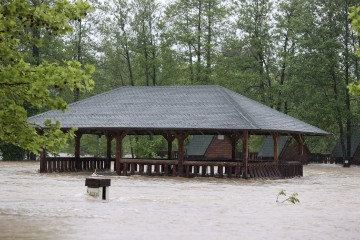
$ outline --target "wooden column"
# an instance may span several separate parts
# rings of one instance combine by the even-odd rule
[[[277,166],[279,163],[279,134],[277,133],[273,133],[275,134],[272,134],[274,146],[274,162]]]
[[[75,138],[75,167],[77,171],[82,170],[82,166],[80,160],[80,147],[82,134],[80,133],[76,133]]]
[[[123,138],[127,135],[124,132],[120,132],[115,134],[116,146],[116,150],[115,154],[116,156],[116,160],[114,166],[114,167],[116,170],[117,175],[121,175],[121,167],[122,149],[122,142]],[[124,171],[127,171],[127,169],[124,169]]]
[[[43,149],[40,153],[40,173],[46,173],[47,171],[46,153],[46,151],[43,147]]]
[[[178,140],[178,176],[179,176],[183,177],[184,173],[183,162],[184,164],[184,142],[187,136],[188,135],[184,133],[180,133],[176,135],[176,137]]]
[[[243,144],[243,161],[244,165],[243,178],[247,179],[248,177],[248,163],[249,147],[248,145],[249,135],[248,131],[244,131],[242,138]]]
[[[110,169],[111,167],[111,162],[112,150],[111,146],[112,148],[112,141],[113,137],[109,134],[106,135],[107,143],[107,155],[106,155],[108,159],[108,161],[105,167],[106,169]]]
[[[169,134],[167,136],[166,134],[166,139],[168,144],[167,151],[168,156],[168,160],[171,160],[172,158],[172,144],[175,138],[173,135]]]

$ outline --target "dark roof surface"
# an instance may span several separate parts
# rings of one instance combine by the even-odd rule
[[[211,143],[214,136],[215,135],[193,135],[193,136],[187,148],[186,155],[191,156],[204,156],[206,151]]]
[[[360,128],[355,128],[357,129],[353,129],[351,133],[351,157],[353,157],[360,143]],[[335,158],[341,158],[343,157],[341,143],[342,142],[338,141],[333,150],[331,156]],[[345,141],[345,146],[346,144],[346,139]]]
[[[267,136],[264,141],[258,154],[258,157],[269,157],[273,158],[274,156],[274,144],[273,137],[271,136]],[[278,153],[278,157],[279,157],[287,141],[288,140],[286,136],[281,136],[279,139],[279,145],[278,143],[279,148]]]
[[[43,126],[44,120],[60,121],[64,129],[75,127],[79,129],[132,129],[169,130],[185,129],[190,130],[250,130],[256,132],[282,132],[303,133],[309,135],[323,135],[327,132],[292,117],[279,112],[262,104],[220,86],[167,86],[165,87],[123,87],[97,95],[69,105],[69,109],[64,114],[60,111],[49,111],[29,118],[29,122]]]

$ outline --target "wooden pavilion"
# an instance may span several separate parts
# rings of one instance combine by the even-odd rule
[[[168,86],[164,87],[123,87],[97,95],[69,105],[69,110],[64,113],[60,111],[50,111],[28,118],[31,123],[44,127],[44,120],[61,121],[63,132],[76,126],[75,149],[74,158],[54,158],[46,157],[45,149],[40,156],[40,172],[63,171],[91,171],[96,168],[110,170],[112,160],[117,174],[126,176],[136,174],[145,175],[172,176],[222,176],[247,178],[252,177],[290,177],[302,175],[302,165],[298,158],[292,161],[280,163],[278,158],[279,140],[280,135],[291,135],[297,140],[299,156],[303,155],[304,136],[308,135],[317,136],[327,135],[328,133],[318,128],[291,117],[225,88],[218,86]],[[231,154],[232,158],[228,160],[187,160],[184,156],[184,140],[190,135],[223,135],[228,137],[232,142]],[[168,141],[168,150],[167,159],[127,159],[123,157],[122,150],[123,138],[128,135],[161,135]],[[274,159],[264,162],[249,162],[249,137],[253,135],[271,135],[274,141]],[[93,134],[107,137],[107,158],[80,158],[80,143],[83,134]],[[243,148],[241,159],[235,159],[235,150],[238,140],[241,140]],[[178,143],[178,153],[176,159],[172,159],[172,143],[175,139]],[[116,143],[115,158],[112,158],[111,142],[114,138]]]

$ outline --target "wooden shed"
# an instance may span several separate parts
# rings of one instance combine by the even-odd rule
[[[351,164],[360,165],[360,128],[357,128],[353,129],[351,136]],[[342,163],[344,162],[342,149],[340,140],[338,141],[335,146],[331,154],[331,158],[337,163]],[[346,141],[345,139],[345,143],[346,145]]]
[[[46,148],[40,157],[40,172],[63,171],[89,171],[95,168],[109,170],[113,167],[117,174],[126,176],[135,174],[165,176],[222,176],[247,178],[252,177],[289,177],[302,175],[302,166],[300,157],[290,163],[285,162],[279,163],[278,154],[274,154],[274,158],[266,162],[249,162],[249,137],[253,135],[271,135],[274,140],[274,153],[278,151],[279,139],[281,135],[292,135],[297,141],[300,156],[303,154],[303,139],[305,135],[317,136],[328,135],[325,131],[287,115],[237,93],[220,86],[166,86],[162,87],[123,87],[94,96],[69,105],[69,110],[64,113],[60,111],[49,111],[29,118],[29,122],[45,129],[44,121],[48,119],[61,122],[63,131],[77,127],[74,152],[75,158],[50,158],[45,155]],[[184,142],[188,135],[222,135],[231,140],[231,159],[225,161],[221,159],[207,160],[189,160],[185,158]],[[125,159],[122,153],[123,138],[128,135],[161,135],[168,141],[168,159]],[[80,142],[83,134],[105,135],[107,139],[107,156],[103,158],[90,158],[80,157]],[[178,146],[177,159],[172,159],[172,143],[176,139]],[[235,155],[238,139],[242,144],[242,156],[237,160]],[[114,138],[116,145],[114,159],[111,143]]]
[[[299,157],[299,151],[298,146],[295,139],[292,138],[287,136],[281,136],[279,139],[279,145],[278,156],[279,162],[288,162],[296,160],[297,161],[301,161],[302,164],[307,164],[309,160],[311,157],[311,153],[306,144],[304,144],[303,149],[303,155]],[[263,160],[268,159],[273,159],[274,157],[273,138],[271,136],[267,136],[264,140],[264,141],[258,154],[258,158]]]
[[[186,159],[193,160],[200,160],[198,159],[207,160],[232,160],[232,144],[231,140],[228,136],[222,135],[193,135],[191,140],[186,150],[186,156],[185,154]]]

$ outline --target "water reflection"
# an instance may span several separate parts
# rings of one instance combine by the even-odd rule
[[[0,204],[0,239],[174,239],[291,239],[360,239],[360,167],[345,168],[333,165],[313,165],[305,166],[304,177],[300,178],[280,180],[255,180],[200,178],[186,179],[182,178],[132,177],[124,177],[111,174],[106,176],[112,179],[110,190],[110,202],[96,201],[86,195],[85,179],[90,173],[81,173],[41,174],[37,172],[39,166],[38,162],[0,162],[1,199]],[[295,205],[289,204],[279,204],[275,202],[277,193],[283,188],[290,194],[296,191],[299,195],[300,203]]]

